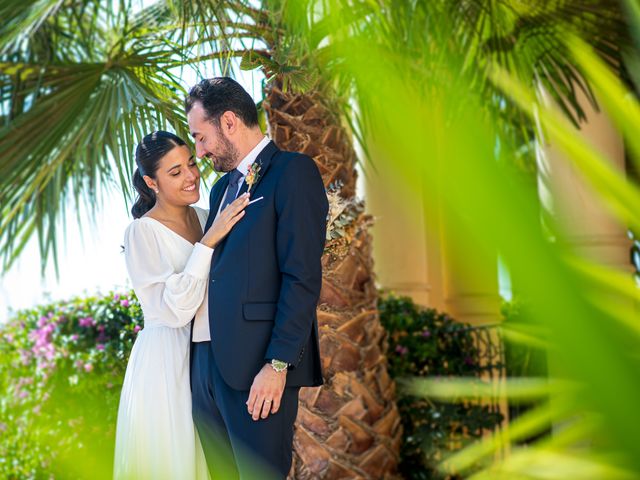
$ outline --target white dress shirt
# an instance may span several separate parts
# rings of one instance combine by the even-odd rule
[[[195,317],[192,342],[197,342],[210,341],[208,301],[208,294],[209,282],[207,282],[207,290],[202,303],[196,313]],[[242,173],[239,183],[238,190],[239,191],[243,183],[250,165],[253,164],[259,154],[267,145],[270,141],[268,137],[264,137],[242,160],[236,169]],[[226,189],[222,196],[222,199],[215,218],[220,214],[220,209],[228,191]]]

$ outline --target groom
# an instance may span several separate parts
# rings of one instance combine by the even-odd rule
[[[227,237],[214,250],[210,270],[208,298],[194,321],[191,370],[193,417],[202,442],[212,478],[229,478],[229,472],[223,472],[225,452],[234,459],[233,474],[242,478],[285,478],[291,468],[293,429],[298,407],[298,394],[300,386],[318,386],[323,382],[320,364],[316,310],[322,281],[321,258],[324,249],[328,204],[323,182],[314,161],[306,155],[282,151],[260,131],[255,103],[247,92],[233,79],[220,77],[202,81],[191,89],[185,102],[188,124],[196,145],[196,155],[211,160],[216,171],[227,173],[212,187],[207,230],[221,210],[239,195],[249,192],[253,202],[246,207],[244,216]]]

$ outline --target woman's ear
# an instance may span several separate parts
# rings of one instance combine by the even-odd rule
[[[148,187],[152,190],[154,191],[158,190],[157,184],[155,180],[150,177],[146,175],[142,177]]]

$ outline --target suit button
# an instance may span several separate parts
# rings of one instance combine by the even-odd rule
[[[212,283],[214,283],[216,281],[212,279],[211,282]]]

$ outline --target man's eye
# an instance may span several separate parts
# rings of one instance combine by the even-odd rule
[[[171,175],[174,176],[174,177],[179,175],[180,173],[181,172],[177,172]]]

